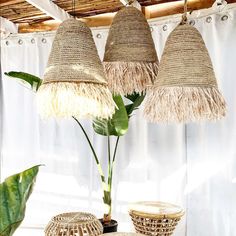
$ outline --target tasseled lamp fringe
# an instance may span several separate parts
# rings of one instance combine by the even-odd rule
[[[111,92],[115,94],[119,94],[124,95],[131,94],[135,92],[140,94],[146,91],[146,87],[153,84],[154,81],[158,72],[158,62],[103,62],[105,73],[108,80],[108,86]]]
[[[211,87],[207,88],[203,87],[153,87],[148,91],[144,106],[144,115],[146,119],[152,122],[168,123],[189,122],[198,122],[206,119],[209,120],[218,120],[225,116],[226,112],[226,106],[224,98],[216,87]]]
[[[55,83],[47,83],[42,85],[39,89],[37,95],[37,101],[39,112],[43,118],[57,117],[62,118],[68,118],[74,116],[79,119],[82,118],[102,118],[106,119],[111,118],[115,111],[115,103],[110,92],[108,88],[101,84],[85,83],[57,82]]]

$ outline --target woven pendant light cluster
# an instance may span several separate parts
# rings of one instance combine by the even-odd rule
[[[186,15],[184,15],[183,20],[173,31],[168,37],[160,63],[159,73],[153,86],[148,89],[144,104],[144,115],[149,121],[154,122],[170,123],[171,122],[196,122],[204,120],[218,120],[225,116],[226,112],[226,103],[218,88],[211,60],[202,37],[197,29],[187,23]]]
[[[168,37],[160,63],[160,70],[158,59],[149,26],[143,14],[136,7],[129,6],[122,9],[115,16],[110,29],[106,44],[103,67],[98,55],[91,31],[83,22],[72,19],[64,21],[60,26],[56,34],[49,59],[42,86],[40,86],[37,97],[40,113],[45,117],[69,117],[74,116],[78,118],[109,118],[114,114],[115,104],[112,98],[112,94],[126,95],[136,93],[142,94],[147,92],[144,102],[144,115],[149,121],[165,123],[176,122],[196,122],[204,120],[218,120],[226,115],[226,103],[218,88],[211,60],[203,40],[197,29],[187,23],[187,0],[185,0],[183,20]]]
[[[112,95],[108,88],[102,64],[99,58],[95,44],[92,35],[91,30],[82,22],[75,19],[68,19],[61,24],[58,29],[53,43],[46,70],[44,76],[43,83],[39,88],[37,96],[39,111],[43,117],[69,117],[74,116],[78,118],[92,118],[96,117],[103,118],[107,118],[111,117],[115,110],[115,104],[113,100]]]
[[[133,92],[140,93],[145,92],[147,85],[152,84],[157,76],[158,70],[158,60],[149,25],[148,25],[147,21],[141,11],[132,6],[128,6],[120,10],[116,15],[113,20],[106,43],[105,52],[103,63],[108,81],[108,85],[112,93],[123,95],[132,94]]]

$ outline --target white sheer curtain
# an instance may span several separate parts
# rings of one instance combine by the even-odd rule
[[[127,136],[121,138],[116,164],[113,197],[113,217],[119,221],[119,231],[134,231],[127,211],[127,206],[129,202],[140,200],[160,200],[175,203],[184,207],[186,211],[186,215],[177,228],[175,236],[229,236],[236,235],[236,226],[234,222],[236,217],[235,201],[236,197],[236,126],[235,122],[236,116],[236,71],[235,67],[236,55],[236,8],[213,15],[195,19],[195,27],[199,29],[205,41],[213,62],[220,87],[228,103],[228,116],[220,122],[212,123],[181,125],[167,125],[149,124],[142,118],[142,112],[138,111],[131,121]],[[16,236],[43,235],[43,229],[51,217],[59,213],[70,211],[89,211],[102,218],[102,196],[97,169],[86,141],[79,128],[73,120],[56,120],[42,121],[36,113],[35,95],[29,90],[3,75],[2,85],[3,111],[1,115],[3,119],[3,140],[1,154],[1,175],[2,179],[9,175],[25,169],[39,163],[46,164],[41,169],[34,191],[27,205],[26,217]],[[3,72],[12,70],[23,71],[37,75],[42,76],[45,68],[54,33],[14,35],[2,41],[1,63]],[[158,54],[160,59],[167,36],[177,24],[177,19],[162,21],[152,21],[151,25]],[[106,155],[106,139],[94,134],[90,122],[84,121],[85,126],[105,167]],[[102,57],[108,29],[98,28],[92,31],[101,57]]]

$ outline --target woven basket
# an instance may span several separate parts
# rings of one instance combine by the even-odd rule
[[[73,19],[68,19],[61,24],[57,30],[43,79],[43,83],[40,87],[37,94],[40,113],[45,117],[49,117],[53,116],[58,117],[68,117],[75,116],[78,118],[91,118],[95,117],[106,118],[110,117],[114,113],[115,107],[111,94],[107,86],[107,81],[104,72],[102,64],[98,55],[91,31],[83,22]]]
[[[149,26],[143,14],[137,8],[130,6],[122,9],[117,13],[113,20],[106,43],[104,59],[103,62],[108,80],[108,85],[113,93],[124,94],[132,94],[134,91],[140,93],[145,91],[147,84],[152,84],[156,77],[158,70],[158,60],[154,44]]]
[[[159,73],[155,81],[154,85],[149,87],[144,104],[144,114],[147,119],[153,122],[185,122],[207,120],[216,120],[225,116],[226,110],[226,105],[224,99],[218,89],[212,63],[204,42],[198,30],[192,26],[187,24],[179,24],[168,37],[160,63]]]
[[[167,236],[172,235],[177,225],[181,218],[184,214],[183,210],[179,207],[168,203],[158,202],[138,202],[130,206],[129,213],[132,219],[136,232],[147,235],[158,236]]]
[[[102,234],[103,230],[102,224],[100,222],[94,215],[87,213],[77,212],[75,213],[64,213],[56,216],[52,218],[52,219],[47,226],[45,230],[45,236],[96,236]]]

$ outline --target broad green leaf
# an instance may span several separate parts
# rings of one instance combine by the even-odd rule
[[[35,166],[18,174],[16,174],[11,176],[7,178],[4,182],[0,184],[0,236],[11,236],[24,219],[26,203],[32,191],[33,187],[39,168],[39,166]]]
[[[136,94],[138,93],[134,93],[131,95],[124,96],[131,101],[133,102],[125,106],[129,119],[130,118],[133,111],[137,109],[138,109],[138,108],[141,104],[143,101],[145,97],[145,95],[141,94],[143,95]]]
[[[10,72],[5,72],[4,74],[8,76],[16,79],[20,82],[25,86],[30,88],[35,92],[36,92],[42,83],[42,81],[39,77],[23,72],[18,72],[12,71]]]
[[[132,94],[131,94],[124,96],[132,102],[136,102],[134,101],[139,97],[143,95],[139,95],[139,94],[135,92]]]
[[[93,127],[95,132],[101,135],[106,136],[112,135],[117,136],[121,136],[125,134],[127,132],[128,128],[128,117],[124,103],[121,96],[113,96],[113,100],[114,100],[117,106],[117,108],[114,114],[111,119],[105,120],[107,119],[95,119],[93,122]]]

